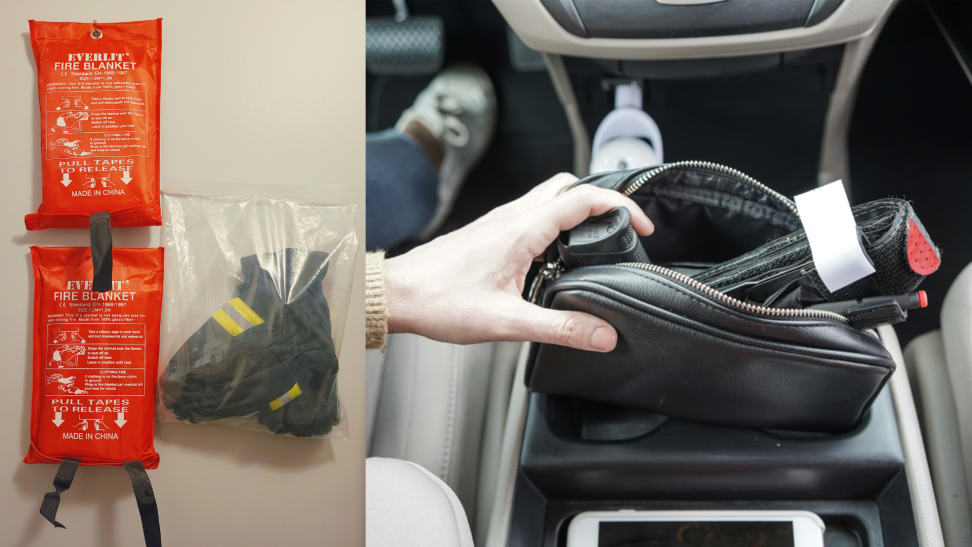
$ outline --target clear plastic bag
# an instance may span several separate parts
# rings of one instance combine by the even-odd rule
[[[217,422],[239,427],[302,437],[316,437],[332,434],[347,435],[347,421],[337,393],[338,359],[346,321],[358,243],[354,234],[355,205],[313,205],[280,198],[198,196],[167,194],[163,196],[163,243],[166,249],[162,350],[159,382],[158,415],[161,421]]]

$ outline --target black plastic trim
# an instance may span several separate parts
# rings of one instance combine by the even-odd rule
[[[815,0],[804,26],[807,27],[813,26],[820,23],[832,15],[841,4],[843,0]]]
[[[831,15],[843,0],[728,0],[706,4],[690,5],[661,4],[655,0],[540,0],[554,19],[569,33],[584,38],[652,39],[715,36],[754,33],[810,26],[817,24]]]
[[[904,469],[904,458],[889,390],[883,390],[865,421],[856,430],[840,435],[816,435],[722,427],[679,420],[658,421],[658,416],[628,409],[606,412],[604,408],[589,408],[586,401],[531,393],[514,493],[507,545],[513,547],[564,547],[570,520],[581,511],[631,509],[656,510],[699,509],[796,509],[813,511],[822,517],[828,530],[825,540],[827,547],[918,547],[917,528]]]
[[[543,4],[547,7],[548,11],[561,26],[570,33],[585,38],[589,37],[586,29],[574,3],[574,0],[542,0]]]

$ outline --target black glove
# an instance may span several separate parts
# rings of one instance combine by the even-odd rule
[[[182,420],[200,422],[233,417],[254,416],[272,432],[300,436],[321,436],[341,420],[336,385],[338,363],[332,339],[329,310],[320,285],[326,272],[327,253],[288,249],[263,257],[270,270],[261,266],[257,256],[251,255],[242,260],[244,279],[234,299],[218,311],[190,337],[170,361],[160,381],[163,404]]]

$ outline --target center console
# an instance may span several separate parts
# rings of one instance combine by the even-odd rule
[[[590,510],[772,509],[809,510],[820,516],[826,525],[826,546],[911,547],[920,544],[905,468],[905,457],[890,389],[886,387],[861,423],[851,431],[838,435],[732,428],[672,419],[642,411],[535,393],[529,395],[518,470],[515,479],[507,545],[513,547],[565,545],[567,527],[573,515]]]
[[[568,397],[525,392],[523,386],[515,387],[503,450],[511,465],[501,468],[487,545],[564,547],[570,520],[582,512],[625,510],[805,510],[818,514],[826,524],[825,546],[910,547],[941,544],[941,535],[913,404],[894,331],[883,327],[880,337],[900,368],[853,430],[837,435],[735,428],[687,421]],[[896,0],[751,2],[747,0],[703,1],[643,0],[492,0],[518,37],[531,49],[546,53],[548,70],[568,119],[575,144],[575,171],[584,173],[590,130],[606,112],[597,109],[595,84],[603,86],[603,74],[584,72],[585,64],[599,63],[603,72],[630,80],[649,81],[646,107],[664,130],[666,155],[678,157],[724,157],[730,164],[748,166],[745,152],[731,149],[735,141],[758,152],[752,168],[777,184],[793,172],[792,150],[800,150],[808,167],[794,179],[812,184],[848,177],[846,135],[861,70],[878,33]],[[711,123],[713,114],[744,113],[746,123],[735,126],[731,119]],[[773,143],[795,135],[808,140],[774,152]],[[753,84],[734,102],[728,101],[727,90],[744,83]],[[713,135],[717,148],[706,151],[698,134]],[[769,162],[785,156],[786,172],[773,172]],[[774,97],[791,101],[776,112],[772,107]],[[677,101],[684,96],[689,107],[680,112]],[[748,132],[762,113],[766,123]],[[523,356],[519,375],[524,373],[530,358]],[[797,126],[787,127],[801,116],[807,118]]]

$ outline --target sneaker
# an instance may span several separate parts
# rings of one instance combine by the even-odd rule
[[[400,132],[409,123],[413,121],[420,123],[443,144],[444,151],[439,176],[438,201],[434,217],[419,237],[426,239],[435,234],[450,212],[465,178],[485,152],[492,138],[496,123],[497,103],[494,89],[486,72],[479,66],[469,63],[461,63],[446,68],[420,93],[411,107],[404,111],[395,126]]]

